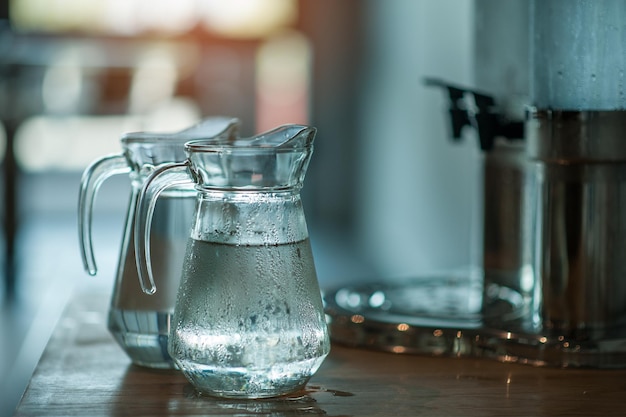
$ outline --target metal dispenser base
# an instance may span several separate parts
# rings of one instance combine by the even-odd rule
[[[325,292],[324,299],[332,341],[343,345],[402,354],[414,354],[453,357],[477,357],[536,366],[586,368],[626,368],[626,325],[619,325],[603,331],[601,335],[590,333],[582,329],[568,335],[553,329],[532,330],[533,316],[520,293],[507,289],[488,301],[491,306],[488,312],[482,311],[482,285],[478,282],[451,276],[436,276],[416,278],[391,284],[369,283],[344,287]]]
[[[482,279],[477,275],[470,278],[465,275],[448,274],[428,277],[418,277],[390,283],[375,283],[349,286],[327,292],[324,297],[332,339],[336,342],[347,345],[399,353],[424,354],[442,356],[469,356],[478,354],[476,342],[483,340],[481,335],[486,323],[519,319],[524,313],[523,297],[515,291],[503,291],[484,301]],[[491,331],[490,336],[506,338],[506,332]],[[482,307],[487,304],[491,307],[487,311]]]

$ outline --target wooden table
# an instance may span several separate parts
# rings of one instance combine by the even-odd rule
[[[304,392],[282,399],[241,401],[198,396],[183,376],[177,371],[159,371],[133,366],[106,330],[105,316],[108,300],[104,296],[82,295],[74,297],[56,328],[16,411],[16,416],[211,416],[226,415],[249,416],[267,415],[276,416],[308,415],[355,416],[626,416],[626,370],[543,369],[476,359],[442,358],[401,355],[352,349],[334,345],[331,353]]]

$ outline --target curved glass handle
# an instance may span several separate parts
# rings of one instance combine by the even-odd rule
[[[135,211],[135,219],[134,240],[137,270],[139,278],[143,291],[147,294],[154,294],[157,290],[152,269],[150,244],[152,219],[158,197],[166,188],[194,183],[187,171],[188,162],[163,165],[155,170],[147,179],[143,184]]]
[[[103,182],[108,178],[114,175],[130,172],[130,168],[126,159],[123,154],[117,154],[104,157],[97,160],[88,166],[82,175],[79,194],[78,209],[78,226],[80,247],[84,269],[92,276],[96,275],[97,269],[93,250],[92,237],[92,211],[96,194]]]

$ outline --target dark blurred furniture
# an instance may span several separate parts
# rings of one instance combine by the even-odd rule
[[[23,122],[32,116],[43,115],[61,118],[71,116],[124,115],[129,113],[129,98],[138,57],[145,50],[161,43],[173,44],[179,52],[175,58],[185,59],[185,54],[197,54],[196,67],[176,80],[174,96],[188,98],[196,103],[202,115],[226,114],[248,121],[242,128],[242,134],[253,134],[255,103],[248,98],[254,94],[254,63],[257,41],[231,41],[213,38],[204,33],[190,34],[179,39],[167,39],[134,37],[130,38],[80,35],[81,36],[22,33],[15,33],[4,20],[0,25],[0,119],[6,131],[6,150],[2,166],[4,192],[3,227],[5,246],[3,279],[5,288],[5,298],[9,299],[13,297],[19,273],[15,253],[15,242],[19,224],[19,190],[20,167],[15,154],[15,136]],[[88,55],[80,65],[83,89],[74,109],[51,113],[47,107],[42,92],[46,72],[55,63],[55,59],[66,50],[73,49],[96,52],[94,57]],[[224,83],[218,71],[212,71],[215,62],[220,60],[224,50],[230,51],[227,57],[242,69]],[[59,91],[63,94],[63,86],[58,86]]]

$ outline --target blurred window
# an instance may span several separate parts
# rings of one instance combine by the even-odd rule
[[[11,25],[26,38],[33,34],[28,59],[37,58],[34,68],[41,73],[39,82],[27,82],[30,89],[27,95],[41,101],[30,105],[15,135],[15,154],[19,166],[27,172],[62,171],[81,171],[93,160],[103,155],[120,151],[119,136],[128,131],[176,131],[197,122],[201,117],[216,114],[241,117],[246,134],[267,130],[284,123],[308,123],[309,113],[312,49],[306,36],[292,28],[297,24],[298,0],[9,0]]]
[[[15,151],[17,161],[21,168],[28,172],[57,171],[81,171],[92,161],[104,155],[121,152],[119,138],[123,133],[133,131],[156,131],[165,132],[181,130],[197,122],[200,116],[196,103],[183,98],[173,98],[146,115],[67,116],[63,117],[44,115],[35,116],[28,119],[21,124],[15,136]]]
[[[199,25],[221,37],[232,38],[256,38],[263,37],[278,29],[287,27],[293,24],[297,17],[297,0],[122,0],[10,0],[11,19],[18,29],[29,31],[60,32],[73,32],[130,35],[152,32],[170,34],[185,33]]]

